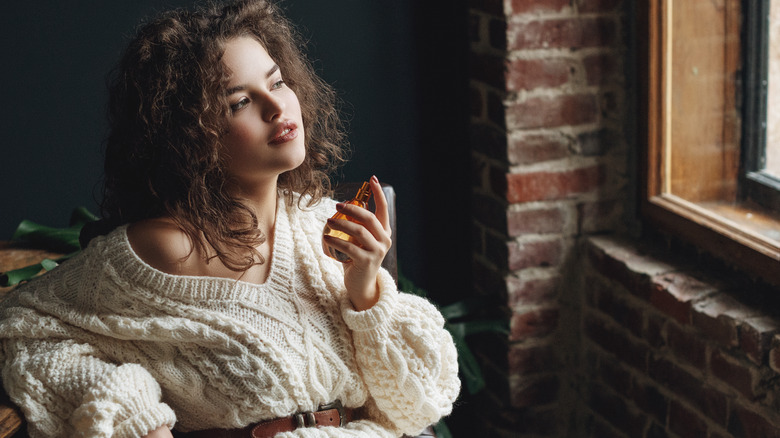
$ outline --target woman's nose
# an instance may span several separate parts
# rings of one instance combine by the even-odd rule
[[[273,95],[269,95],[264,103],[263,108],[263,117],[264,121],[270,122],[275,120],[283,114],[285,107],[284,100]]]

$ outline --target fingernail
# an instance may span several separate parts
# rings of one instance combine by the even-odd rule
[[[372,175],[371,180],[375,182],[376,183],[378,183],[379,182],[377,177],[374,175]]]

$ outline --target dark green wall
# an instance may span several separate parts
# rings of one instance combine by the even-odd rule
[[[349,180],[363,180],[374,174],[397,189],[399,206],[399,257],[402,270],[419,284],[445,298],[455,293],[451,289],[469,284],[470,250],[468,199],[469,159],[468,155],[465,53],[467,46],[465,1],[446,1],[288,0],[281,4],[309,41],[309,53],[319,73],[340,92],[349,121],[353,158],[340,177]],[[101,169],[101,142],[104,137],[105,77],[140,19],[164,8],[189,5],[191,1],[115,0],[109,2],[93,0],[77,2],[11,2],[0,16],[4,61],[2,70],[3,106],[0,169],[0,240],[8,239],[22,218],[58,226],[65,225],[72,207],[83,204],[95,212]]]

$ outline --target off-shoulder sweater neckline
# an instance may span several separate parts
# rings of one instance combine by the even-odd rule
[[[280,200],[277,210],[270,270],[268,277],[264,283],[255,283],[223,277],[168,274],[155,268],[143,261],[131,247],[127,234],[127,225],[120,226],[106,237],[105,256],[110,260],[114,260],[113,269],[121,272],[120,277],[140,286],[145,286],[173,299],[198,300],[245,299],[264,289],[283,291],[292,290],[293,265],[292,260],[293,252],[293,241],[289,213],[284,202]]]

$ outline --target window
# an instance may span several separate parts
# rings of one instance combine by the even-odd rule
[[[742,199],[748,199],[762,206],[776,211],[780,210],[780,138],[780,5],[776,2],[771,6],[769,0],[753,0],[745,4],[745,63],[744,67],[745,93],[745,171],[742,176],[741,187]]]
[[[725,0],[718,2],[678,0],[644,0],[639,39],[643,56],[640,71],[647,75],[641,82],[645,86],[643,103],[645,151],[643,158],[642,215],[651,223],[775,284],[780,284],[780,167],[780,143],[772,141],[773,136],[780,137],[780,101],[780,77],[772,80],[772,71],[780,69],[780,49],[770,39],[771,16],[780,16],[777,5],[770,9],[768,0]]]

